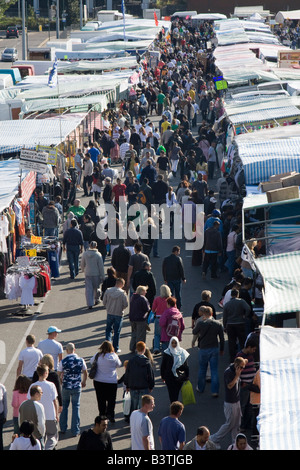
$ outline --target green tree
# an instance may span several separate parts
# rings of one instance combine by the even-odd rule
[[[79,9],[79,0],[65,0],[65,9],[68,16],[66,17],[66,21],[67,25],[75,24],[79,23],[80,10]]]
[[[5,17],[5,13],[10,6],[14,5],[17,1],[18,0],[0,0],[0,19],[3,19]]]

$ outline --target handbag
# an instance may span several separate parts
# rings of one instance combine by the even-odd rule
[[[185,382],[188,378],[186,374],[186,371],[182,371],[178,369],[176,370],[177,376],[178,377],[175,377],[177,382],[181,383]]]
[[[131,405],[131,395],[129,391],[128,392],[126,391],[123,398],[123,415],[126,416],[130,415]]]
[[[95,375],[96,377],[97,369],[97,361],[100,354],[101,353],[97,353],[93,362],[89,373],[89,377],[90,379],[94,379]]]
[[[190,381],[188,380],[186,380],[183,384],[181,388],[182,402],[184,406],[191,404],[195,404],[196,402],[193,390],[193,387]]]

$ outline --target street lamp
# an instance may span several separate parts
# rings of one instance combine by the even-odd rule
[[[26,28],[25,23],[26,13],[25,4],[25,0],[22,0],[22,60],[27,60],[27,54],[26,35]]]

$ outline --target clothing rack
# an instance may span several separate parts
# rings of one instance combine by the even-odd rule
[[[42,271],[42,266],[49,266],[49,264],[45,257],[39,256],[28,258],[28,264],[23,266],[18,263],[18,259],[16,260],[16,264],[11,266],[7,269],[7,274],[19,273],[25,275],[33,275],[38,273]],[[22,308],[15,314],[20,316],[32,315],[34,312],[31,310],[29,305],[22,305]],[[38,305],[35,302],[34,305]]]

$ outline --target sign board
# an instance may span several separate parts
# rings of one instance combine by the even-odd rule
[[[31,241],[30,239],[31,244],[42,244],[42,237],[37,236],[33,235],[31,237]]]
[[[48,156],[49,155],[45,152],[37,152],[33,150],[31,150],[23,149],[22,151],[21,149],[20,160],[20,168],[40,173],[44,173],[47,172]]]
[[[300,63],[300,49],[296,50],[278,51],[278,62],[279,68],[291,68],[294,66],[298,66]]]
[[[47,152],[48,154],[48,164],[52,165],[56,165],[57,159],[57,149],[52,147],[47,146],[37,145],[36,150],[36,151]]]
[[[26,255],[29,257],[36,257],[37,255],[37,250],[35,249],[27,249],[29,250],[25,250]]]

